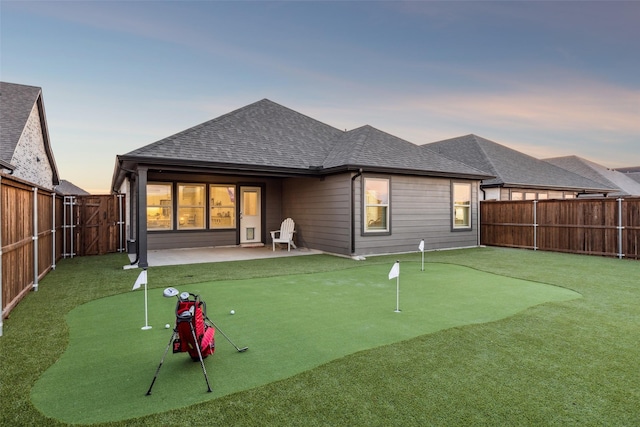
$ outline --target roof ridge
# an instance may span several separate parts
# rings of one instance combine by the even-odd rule
[[[490,165],[492,169],[491,171],[496,177],[500,176],[500,179],[504,180],[500,174],[494,162],[494,159],[490,156],[488,154],[484,148],[480,143],[479,138],[484,140],[496,144],[498,144],[494,142],[474,134],[470,134],[467,136],[471,136],[474,142],[482,153],[485,159]]]

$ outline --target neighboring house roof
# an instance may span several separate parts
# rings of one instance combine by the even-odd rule
[[[60,185],[56,186],[55,190],[58,194],[65,195],[90,195],[90,193],[81,188],[66,180],[60,180]]]
[[[482,179],[491,176],[473,167],[422,149],[414,144],[367,126],[346,132],[326,124],[266,99],[257,102],[125,154],[118,157],[112,187],[115,192],[124,178],[125,169],[137,163],[198,167],[208,170],[217,170],[255,172],[285,176],[329,174],[346,170],[357,170],[364,167],[371,171],[391,171],[395,173],[405,173]]]
[[[42,89],[38,87],[4,82],[0,82],[0,155],[1,165],[8,169],[13,169],[11,161],[17,145],[22,135],[34,105],[37,104],[44,141],[44,146],[53,174],[53,185],[57,185],[59,181],[57,168],[50,143],[42,94]]]
[[[616,170],[609,169],[604,166],[580,157],[575,156],[568,156],[545,159],[544,160],[552,164],[607,186],[617,188],[618,190],[607,195],[613,197],[618,196],[640,196],[640,184],[625,174]]]
[[[616,170],[626,174],[624,175],[632,179],[637,182],[640,182],[640,166],[634,166],[636,167],[617,168]]]
[[[484,138],[472,134],[459,137],[422,145],[424,147],[444,155],[457,159],[478,169],[483,170],[496,177],[482,181],[483,187],[515,187],[579,191],[594,193],[612,192],[614,188],[589,179]]]

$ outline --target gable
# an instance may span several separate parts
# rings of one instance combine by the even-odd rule
[[[33,183],[50,189],[59,183],[57,168],[50,145],[41,88],[4,82],[0,82],[0,158],[2,165],[11,170],[15,176]]]

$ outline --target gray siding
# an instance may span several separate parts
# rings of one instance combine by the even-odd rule
[[[368,255],[417,251],[421,239],[425,239],[425,250],[475,246],[479,245],[478,234],[478,207],[477,181],[470,181],[472,185],[472,230],[452,230],[451,180],[438,178],[374,175],[391,179],[391,235],[363,235],[361,223],[361,202],[356,203],[356,255]],[[361,179],[357,179],[356,200],[361,201]],[[464,180],[454,180],[459,183]]]
[[[220,246],[232,246],[237,244],[236,230],[212,231],[208,230],[204,231],[185,231],[167,232],[163,231],[155,232],[148,232],[148,249],[152,250],[182,248],[190,248]]]
[[[346,255],[350,254],[350,190],[351,174],[341,174],[322,178],[303,178],[287,179],[283,181],[283,216],[292,218],[296,224],[296,241],[299,246],[321,250],[327,252]]]

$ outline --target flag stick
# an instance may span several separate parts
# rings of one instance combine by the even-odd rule
[[[147,290],[147,284],[145,280],[144,289],[145,311],[145,325],[140,329],[144,330],[148,330],[152,328],[152,326],[148,325],[148,309]]]
[[[148,330],[152,328],[148,323],[148,309],[147,286],[147,270],[143,269],[136,280],[133,286],[132,291],[140,288],[143,283],[144,285],[144,292],[145,314],[145,325],[140,329],[144,330]]]
[[[396,308],[395,312],[398,313],[402,311],[399,308],[399,275],[395,278],[397,279],[396,288],[397,288],[396,293]]]

